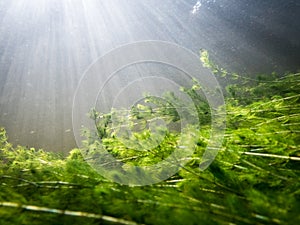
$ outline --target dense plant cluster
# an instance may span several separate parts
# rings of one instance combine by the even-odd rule
[[[156,98],[146,97],[145,102],[130,109],[130,118],[125,125],[136,131],[130,136],[138,146],[128,146],[116,132],[112,119],[117,111],[104,115],[92,109],[91,114],[97,127],[95,136],[85,130],[88,137],[82,149],[73,149],[67,158],[43,151],[20,146],[14,147],[9,143],[4,129],[0,129],[0,224],[10,225],[21,224],[165,224],[298,224],[300,220],[300,105],[299,73],[289,74],[283,77],[261,77],[257,79],[246,79],[238,75],[229,73],[212,64],[208,59],[205,51],[201,58],[204,65],[209,66],[213,72],[230,81],[226,89],[227,125],[224,143],[215,160],[206,171],[200,171],[199,164],[210,133],[209,107],[201,95],[197,95],[198,85],[182,90],[197,100],[197,110],[201,124],[200,129],[190,128],[196,138],[192,140],[195,150],[187,164],[181,167],[180,171],[165,181],[148,186],[132,187],[109,181],[99,175],[86,161],[81,152],[96,151],[102,145],[123,164],[144,165],[151,165],[167,157],[178,143],[180,132],[177,128],[179,117],[175,110],[178,105],[167,104]],[[150,121],[159,116],[167,122],[168,130],[162,130],[163,138],[153,149],[147,148],[152,131],[148,129],[139,132]],[[151,141],[161,140],[159,131]],[[171,93],[166,93],[166,99],[177,98]]]

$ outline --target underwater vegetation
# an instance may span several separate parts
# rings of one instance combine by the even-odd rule
[[[83,224],[87,225],[106,224],[180,224],[188,225],[197,224],[299,224],[300,218],[300,73],[290,73],[280,77],[275,74],[250,79],[239,75],[230,73],[213,64],[209,59],[207,52],[203,51],[200,56],[204,66],[209,67],[218,78],[228,84],[224,89],[227,115],[224,143],[213,163],[204,171],[199,170],[199,164],[209,136],[210,128],[210,112],[209,107],[202,95],[197,94],[201,88],[197,83],[190,89],[181,89],[195,101],[200,124],[200,129],[190,128],[190,132],[194,132],[186,142],[192,143],[195,150],[187,162],[177,173],[166,180],[152,185],[131,187],[107,180],[94,170],[87,162],[82,152],[97,152],[100,144],[124,165],[150,165],[160,161],[171,154],[178,142],[180,134],[176,126],[180,118],[173,105],[169,105],[153,97],[146,97],[144,102],[130,109],[131,118],[127,124],[137,131],[130,136],[138,146],[139,152],[135,146],[128,147],[114,132],[112,118],[116,112],[105,114],[92,110],[90,114],[97,128],[96,133],[92,134],[87,130],[82,132],[88,137],[81,149],[73,149],[67,157],[62,157],[56,154],[21,146],[14,147],[8,140],[5,130],[0,129],[0,224],[10,225],[21,224],[25,225],[52,224]],[[153,141],[162,140],[151,149],[146,146],[151,131],[146,129],[139,133],[142,121],[154,120],[157,116],[163,117],[171,128],[162,132],[161,138],[159,131]],[[166,98],[177,98],[171,93],[166,93]]]

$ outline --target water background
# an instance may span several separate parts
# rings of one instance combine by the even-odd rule
[[[300,2],[296,0],[209,0],[205,1],[179,0],[91,0],[87,1],[81,0],[0,0],[0,126],[6,127],[11,143],[43,148],[50,151],[65,152],[76,146],[72,131],[71,111],[74,92],[83,73],[92,62],[105,53],[121,45],[141,40],[160,40],[173,42],[183,46],[198,54],[200,49],[206,49],[217,64],[226,69],[249,76],[260,73],[295,71],[300,68]]]

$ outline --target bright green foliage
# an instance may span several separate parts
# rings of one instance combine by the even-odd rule
[[[141,165],[146,166],[155,164],[168,157],[176,148],[180,148],[183,142],[182,133],[188,134],[192,133],[196,135],[185,135],[185,142],[193,148],[196,143],[202,146],[202,151],[206,145],[205,140],[209,137],[210,119],[210,111],[208,103],[205,100],[197,91],[196,81],[191,89],[182,89],[189,97],[193,99],[193,105],[188,105],[184,104],[176,97],[174,93],[168,92],[161,98],[146,95],[143,103],[138,104],[134,106],[129,110],[114,110],[108,114],[102,114],[92,109],[89,116],[96,122],[96,134],[92,136],[91,132],[87,132],[88,139],[85,143],[83,150],[85,153],[86,158],[95,158],[94,155],[101,155],[104,149],[110,153],[117,159],[123,163],[137,166]],[[194,117],[200,124],[188,124],[185,126],[181,124],[181,117],[190,118]],[[202,132],[198,129],[199,125],[203,127]],[[107,163],[102,156],[103,161],[97,163]],[[165,124],[160,124],[162,119]],[[180,108],[180,114],[177,112]]]
[[[284,77],[268,79],[261,77],[257,80],[245,79],[238,75],[233,75],[215,66],[208,60],[207,55],[202,55],[202,60],[217,74],[223,75],[233,84],[227,87],[227,127],[223,146],[214,162],[204,171],[199,171],[199,164],[210,134],[210,114],[209,107],[203,98],[194,91],[199,89],[196,83],[191,89],[183,89],[197,104],[197,112],[200,116],[200,129],[196,130],[192,127],[187,127],[196,138],[195,146],[196,150],[187,164],[176,174],[167,180],[150,186],[131,187],[111,182],[103,178],[88,165],[80,151],[96,151],[101,145],[124,164],[142,165],[151,165],[167,157],[179,143],[181,131],[178,127],[180,117],[175,109],[181,106],[179,100],[176,105],[170,103],[177,97],[170,93],[166,93],[166,101],[151,97],[145,98],[145,102],[134,107],[130,110],[121,112],[116,110],[104,115],[92,109],[91,115],[97,127],[96,135],[92,135],[90,131],[84,131],[88,138],[83,149],[73,149],[67,159],[41,150],[18,146],[14,148],[7,140],[5,129],[0,129],[0,224],[10,225],[23,224],[144,224],[300,224],[300,99],[299,74],[290,74]],[[164,118],[167,128],[153,134],[146,125],[157,117]],[[133,140],[127,145],[119,134],[116,126],[121,124],[134,131],[128,137]],[[185,113],[191,113],[187,107]],[[124,120],[123,115],[130,116]]]

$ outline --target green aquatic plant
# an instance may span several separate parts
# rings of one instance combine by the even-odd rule
[[[188,89],[183,89],[197,104],[197,112],[201,126],[197,129],[189,128],[196,138],[190,141],[195,144],[195,151],[184,166],[174,175],[162,182],[148,186],[132,187],[112,182],[104,178],[91,167],[83,156],[84,151],[97,151],[100,145],[120,161],[120,166],[133,165],[150,165],[160,161],[170,155],[178,143],[181,131],[178,127],[180,118],[176,110],[182,104],[177,100],[177,105],[171,104],[176,96],[167,92],[165,98],[170,102],[148,96],[145,101],[128,110],[110,112],[105,114],[92,110],[90,114],[96,125],[96,132],[86,131],[88,138],[81,149],[73,149],[66,158],[40,150],[19,146],[15,147],[9,143],[4,129],[0,129],[0,224],[10,225],[21,224],[167,224],[298,224],[300,220],[300,103],[299,74],[295,73],[280,77],[249,79],[228,73],[213,64],[206,53],[201,58],[220,79],[232,80],[233,84],[225,88],[227,117],[225,138],[223,146],[213,163],[204,171],[200,171],[199,164],[208,142],[210,131],[210,115],[209,106],[203,98],[194,91],[200,88],[196,85]],[[146,125],[157,118],[163,118],[166,122],[160,131],[153,133]],[[118,126],[132,129],[132,134],[119,133]],[[133,140],[129,144],[125,142],[128,138]],[[192,113],[188,108],[183,113]],[[126,119],[121,116],[126,115]]]

